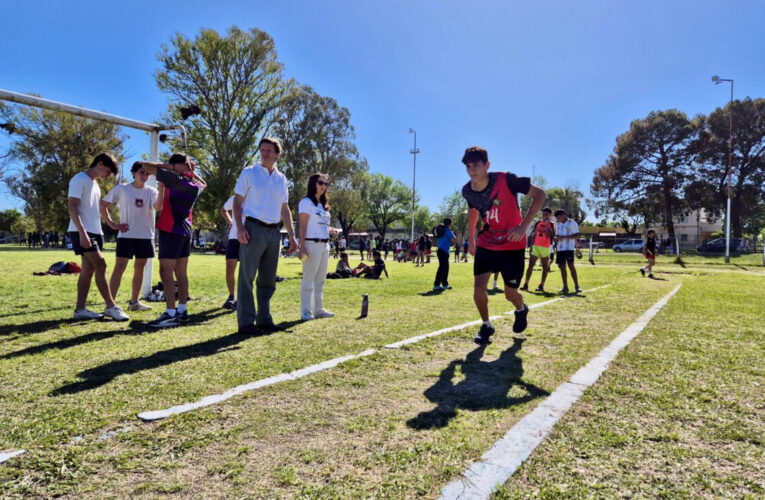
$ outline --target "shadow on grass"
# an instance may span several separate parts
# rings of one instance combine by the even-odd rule
[[[73,347],[90,342],[98,341],[122,335],[134,335],[158,331],[156,329],[148,328],[144,322],[131,321],[128,330],[114,330],[99,332],[95,332],[80,336],[56,341],[29,347],[0,356],[0,360],[5,359],[10,359],[22,356],[41,353],[49,350],[58,349],[58,350]],[[231,312],[227,310],[213,309],[190,316],[190,320],[188,324],[192,324],[201,322]]]
[[[49,308],[27,311],[29,310],[20,310],[15,312],[11,312],[0,314],[0,318],[4,318],[8,317],[35,314],[51,312],[51,311],[68,310],[73,311],[73,306],[69,305],[53,308]],[[19,309],[23,309],[29,307],[29,305],[17,305],[16,307]]]
[[[124,374],[131,374],[146,370],[150,370],[185,360],[214,355],[234,347],[238,344],[250,338],[270,335],[277,332],[263,330],[256,334],[249,334],[236,332],[222,337],[216,338],[190,345],[178,347],[135,358],[114,361],[82,371],[77,376],[83,380],[65,385],[51,392],[51,396],[76,393],[97,388],[110,382],[117,377]],[[282,322],[277,325],[285,330],[302,321],[292,321],[290,322]]]
[[[517,356],[525,339],[515,338],[513,345],[501,353],[499,358],[493,361],[482,361],[486,345],[480,346],[468,354],[464,360],[460,359],[453,360],[441,373],[438,381],[424,392],[424,396],[439,406],[430,411],[423,412],[406,422],[409,427],[420,430],[442,428],[448,425],[449,421],[456,416],[458,409],[473,411],[508,408],[550,394],[532,384],[523,382],[522,377],[523,373],[522,360]],[[508,393],[514,386],[523,391],[524,395],[516,397],[508,397]],[[464,378],[455,384],[453,380],[458,366]]]
[[[441,289],[439,290],[430,290],[426,292],[422,292],[418,294],[421,296],[427,297],[430,296],[436,296],[441,294],[445,292],[445,290]]]

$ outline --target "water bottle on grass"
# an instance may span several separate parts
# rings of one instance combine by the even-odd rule
[[[367,317],[368,311],[368,306],[369,302],[368,298],[368,294],[364,294],[362,295],[361,316],[362,318]]]

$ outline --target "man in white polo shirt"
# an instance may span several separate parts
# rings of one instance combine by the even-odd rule
[[[557,243],[556,256],[556,262],[560,269],[563,283],[563,289],[559,292],[565,295],[569,293],[567,274],[567,265],[575,286],[575,292],[579,294],[582,290],[579,285],[574,262],[575,245],[579,235],[578,223],[568,218],[567,213],[563,210],[558,209],[555,213],[556,221],[556,235],[554,239]]]
[[[119,230],[117,241],[115,266],[110,279],[110,289],[115,300],[121,283],[121,279],[129,261],[135,257],[134,272],[131,293],[128,309],[132,311],[140,311],[151,310],[150,306],[142,303],[138,300],[143,281],[144,271],[147,259],[154,258],[155,208],[158,197],[158,189],[145,185],[150,174],[139,162],[135,162],[130,170],[134,178],[132,183],[117,184],[101,201],[101,216],[112,229]],[[113,221],[107,209],[112,203],[117,203],[119,210],[119,224]]]
[[[101,226],[99,209],[101,193],[97,180],[107,178],[111,175],[116,175],[118,171],[117,163],[113,156],[107,153],[101,153],[94,158],[88,169],[75,175],[69,182],[68,195],[68,210],[70,217],[68,233],[75,255],[81,255],[81,271],[77,285],[77,301],[73,317],[77,320],[90,319],[99,319],[106,316],[118,321],[126,321],[130,319],[120,307],[115,304],[106,277],[106,263],[102,254],[103,244],[103,234]],[[107,307],[102,315],[89,310],[85,306],[92,279],[94,275],[98,289]]]
[[[288,187],[286,177],[276,169],[275,163],[281,151],[281,146],[277,139],[263,138],[259,144],[261,161],[243,170],[236,184],[233,210],[238,239],[240,243],[238,284],[237,291],[237,311],[238,329],[240,333],[253,334],[281,329],[275,325],[270,313],[270,300],[276,288],[276,274],[281,243],[279,221],[283,222],[289,238],[289,253],[295,252],[297,248],[288,201]],[[253,284],[257,273],[257,310],[253,293]]]

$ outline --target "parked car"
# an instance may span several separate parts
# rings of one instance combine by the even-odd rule
[[[0,244],[7,243],[18,243],[20,240],[18,236],[5,236],[7,237],[0,238]]]
[[[697,247],[697,251],[700,253],[725,253],[726,239],[724,238],[718,238],[702,244]],[[742,238],[731,238],[730,243],[730,253],[740,253],[740,247],[742,242]]]
[[[615,244],[613,247],[614,252],[642,252],[643,247],[644,243],[642,239],[632,239],[621,243]]]

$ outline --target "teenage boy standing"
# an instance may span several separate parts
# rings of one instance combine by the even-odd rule
[[[107,153],[101,153],[94,158],[88,169],[73,176],[69,183],[68,194],[68,210],[70,217],[68,233],[75,255],[81,255],[81,271],[77,285],[77,300],[73,318],[77,320],[90,319],[99,319],[106,315],[120,322],[129,320],[123,309],[115,304],[106,276],[107,265],[101,252],[103,248],[103,237],[99,211],[101,192],[97,180],[107,178],[118,173],[117,163],[113,156]],[[107,307],[102,315],[84,308],[92,279],[94,275],[98,289]]]
[[[190,253],[192,233],[192,210],[195,202],[207,184],[195,172],[195,164],[186,154],[175,153],[168,159],[168,164],[140,162],[141,167],[157,177],[159,189],[156,209],[162,211],[155,227],[159,230],[159,248],[160,276],[163,283],[166,309],[156,320],[149,322],[147,326],[155,328],[162,328],[176,326],[189,320],[186,307],[189,287],[187,270]],[[178,308],[175,301],[175,279],[178,284]]]
[[[101,215],[109,227],[118,231],[115,268],[110,279],[110,289],[114,298],[116,298],[123,274],[130,260],[135,257],[134,271],[131,294],[128,309],[132,311],[144,311],[152,308],[138,300],[143,280],[144,270],[147,259],[154,257],[155,205],[158,198],[158,191],[153,187],[145,185],[150,173],[136,162],[131,169],[134,179],[132,183],[117,184],[103,199],[100,206]],[[109,204],[117,203],[119,208],[119,224],[113,221],[108,211]]]
[[[450,218],[443,218],[442,231],[439,235],[434,235],[437,239],[437,255],[439,264],[435,279],[433,291],[438,291],[450,289],[452,287],[448,284],[449,264],[449,253],[452,245],[456,243],[456,238],[454,234],[451,230],[451,226],[452,222]]]
[[[289,238],[288,254],[295,252],[297,248],[290,210],[288,204],[288,191],[287,178],[274,166],[282,149],[279,141],[273,138],[262,138],[259,144],[261,162],[242,170],[235,187],[234,219],[240,244],[238,285],[237,290],[237,316],[239,332],[254,335],[262,332],[280,330],[273,321],[270,311],[270,300],[276,290],[276,276],[281,242],[279,222],[283,222]],[[257,275],[257,311],[253,294],[253,284]]]
[[[568,266],[575,286],[575,293],[580,293],[582,290],[579,285],[574,262],[575,245],[579,235],[578,223],[568,218],[567,213],[560,209],[555,212],[555,216],[557,221],[556,228],[556,235],[554,239],[557,243],[556,248],[556,262],[560,269],[563,283],[563,289],[558,293],[565,294],[569,294],[566,265]]]
[[[533,240],[533,244],[530,250],[529,265],[527,270],[524,284],[521,290],[528,290],[529,282],[537,259],[541,260],[543,270],[540,284],[535,291],[540,292],[544,292],[544,286],[549,270],[549,264],[550,248],[555,235],[555,227],[551,220],[552,211],[549,207],[545,207],[542,211],[543,217],[535,226]]]
[[[469,209],[469,253],[474,256],[474,301],[483,323],[475,339],[476,343],[487,344],[495,330],[489,319],[487,285],[492,272],[501,272],[505,286],[505,296],[516,308],[513,330],[516,334],[524,331],[527,325],[528,308],[524,303],[518,288],[523,277],[527,232],[532,221],[543,205],[546,197],[543,190],[531,184],[528,177],[520,178],[511,173],[503,172],[489,173],[488,151],[474,145],[465,151],[462,161],[471,180],[462,188],[462,195],[467,201]],[[526,216],[521,215],[517,198],[518,193],[532,197],[532,202]],[[480,216],[483,220],[483,226],[476,239],[476,226]]]
[[[236,270],[239,259],[239,254],[240,244],[237,238],[237,227],[234,223],[231,217],[233,210],[234,196],[231,196],[225,203],[220,210],[221,215],[230,227],[229,235],[226,247],[225,255],[226,263],[226,281],[229,294],[228,298],[224,303],[222,307],[226,309],[236,310],[235,288],[236,278]]]

